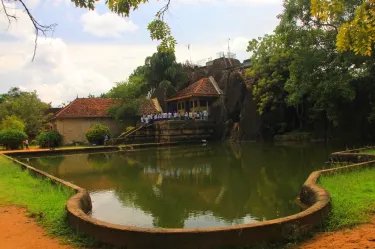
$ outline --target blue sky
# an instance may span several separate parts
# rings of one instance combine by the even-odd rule
[[[143,5],[127,18],[122,18],[110,13],[102,1],[97,4],[95,12],[77,8],[68,0],[25,0],[37,20],[44,24],[58,23],[54,33],[46,39],[41,38],[39,44],[36,57],[34,62],[30,62],[34,38],[32,24],[21,10],[12,10],[16,6],[12,3],[6,6],[20,18],[8,28],[7,21],[1,12],[0,17],[0,79],[2,83],[0,87],[0,92],[5,92],[12,86],[18,86],[26,90],[36,90],[44,101],[51,102],[55,106],[79,96],[84,97],[90,94],[99,94],[108,90],[117,82],[123,80],[139,65],[143,64],[145,58],[155,52],[157,43],[150,40],[146,26],[165,2],[153,0],[149,3]],[[228,37],[231,51],[242,61],[250,56],[246,51],[247,42],[251,39],[272,32],[278,22],[276,16],[282,12],[282,0],[172,0],[169,11],[165,16],[178,43],[176,50],[177,59],[182,62],[190,59],[194,62],[210,57],[215,57],[217,52],[227,51]],[[191,50],[186,49],[189,43]]]

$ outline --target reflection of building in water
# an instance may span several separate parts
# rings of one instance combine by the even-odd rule
[[[173,168],[165,169],[161,168],[145,167],[142,172],[146,175],[162,175],[163,177],[170,178],[180,178],[180,176],[190,175],[194,175],[210,176],[211,174],[211,165],[209,164],[201,164],[200,167],[186,168]]]

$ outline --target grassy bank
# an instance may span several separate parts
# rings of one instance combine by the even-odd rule
[[[72,230],[67,222],[67,219],[65,207],[67,199],[75,193],[73,191],[60,185],[55,185],[45,179],[36,178],[30,175],[28,171],[24,171],[18,166],[4,157],[0,155],[0,205],[13,205],[25,207],[31,216],[35,217],[38,223],[51,235],[55,237],[61,238],[63,242],[79,246],[95,246],[95,242],[91,239],[81,234],[77,234]]]
[[[370,150],[366,150],[359,152],[363,154],[368,154],[375,155],[375,149],[368,149]]]
[[[375,168],[370,168],[336,175],[322,176],[319,183],[331,194],[332,204],[332,209],[326,224],[326,229],[331,231],[343,228],[352,227],[356,225],[365,223],[370,221],[371,217],[375,212]]]

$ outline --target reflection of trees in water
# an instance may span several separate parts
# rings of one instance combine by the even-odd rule
[[[40,169],[47,172],[51,174],[53,174],[56,172],[58,172],[58,169],[61,164],[64,160],[64,157],[62,156],[51,156],[47,157],[42,157],[34,158],[34,160],[31,160],[29,163],[34,166],[34,164],[38,165]]]
[[[137,207],[154,217],[154,226],[161,227],[183,227],[185,220],[192,216],[207,213],[211,213],[229,223],[237,222],[248,215],[262,219],[269,219],[290,214],[299,210],[293,202],[298,194],[301,186],[310,172],[323,163],[329,154],[324,148],[317,146],[298,147],[278,146],[257,143],[233,144],[222,143],[205,146],[194,146],[154,149],[128,153],[91,154],[85,159],[90,173],[84,173],[93,180],[105,176],[115,188],[116,193],[124,205]],[[75,178],[77,183],[85,176],[77,174]]]
[[[110,162],[112,155],[112,153],[96,153],[94,154],[88,154],[87,157],[87,162],[94,167],[94,168],[99,169],[107,168],[111,166],[111,162]]]
[[[208,211],[230,223],[240,219],[249,214],[260,219],[269,219],[290,214],[299,210],[298,206],[294,202],[304,181],[310,172],[323,163],[327,155],[323,148],[274,146],[265,144],[246,144],[239,146],[222,144],[202,148],[184,148],[178,149],[174,148],[163,151],[157,150],[137,153],[128,155],[148,167],[137,173],[137,184],[143,184],[138,189],[126,179],[127,184],[121,186],[118,190],[119,196],[130,189],[137,193],[136,205],[156,217],[157,226],[176,227],[183,224],[183,220],[194,214]],[[166,177],[164,173],[174,167],[178,169],[187,168],[190,173],[195,166],[210,164],[210,175],[204,176],[203,170],[194,170],[202,173],[200,178],[189,173],[190,177]],[[152,190],[152,186],[158,186],[161,195],[155,195]],[[163,180],[160,182],[160,174]]]

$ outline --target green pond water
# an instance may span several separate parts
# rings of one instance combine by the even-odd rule
[[[316,144],[302,145],[278,145],[259,143],[245,143],[237,146],[227,143],[147,149],[129,152],[114,152],[21,158],[21,160],[37,168],[89,190],[93,205],[91,216],[101,220],[117,224],[144,227],[185,228],[224,226],[267,220],[297,213],[302,210],[296,199],[303,183],[313,170],[325,167],[324,163],[334,148]]]

